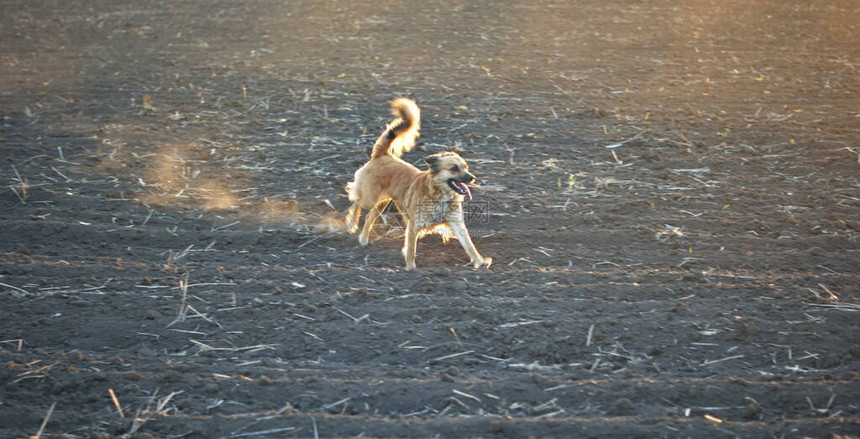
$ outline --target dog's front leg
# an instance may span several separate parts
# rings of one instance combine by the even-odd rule
[[[405,258],[406,266],[406,270],[412,270],[416,268],[416,263],[415,263],[418,235],[417,231],[412,221],[407,221],[406,225],[404,246],[402,251]]]
[[[493,259],[483,257],[477,250],[472,241],[468,230],[462,221],[450,221],[448,225],[470,258],[475,269],[483,266],[489,268],[492,263]]]

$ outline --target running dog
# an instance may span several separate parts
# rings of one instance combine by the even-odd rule
[[[430,169],[422,171],[401,159],[400,155],[413,149],[420,127],[420,110],[413,100],[398,97],[391,102],[392,113],[397,117],[388,124],[374,144],[369,161],[356,171],[353,182],[347,183],[346,190],[352,203],[346,218],[348,232],[357,233],[362,208],[368,211],[358,240],[362,246],[367,245],[373,225],[388,201],[392,201],[405,220],[405,240],[402,252],[405,258],[406,270],[413,270],[416,266],[415,261],[417,240],[427,234],[438,233],[446,240],[455,236],[471,259],[474,268],[490,267],[493,258],[483,257],[474,246],[465,224],[462,204],[465,197],[473,198],[468,185],[476,181],[465,160],[453,151],[433,154],[423,159]]]

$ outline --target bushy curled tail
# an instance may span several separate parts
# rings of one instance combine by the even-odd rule
[[[414,147],[416,138],[419,136],[420,122],[420,110],[413,100],[406,98],[397,98],[391,101],[392,112],[397,118],[391,121],[375,142],[371,154],[371,159],[379,158],[389,154],[397,157],[401,156],[403,152],[408,152]]]

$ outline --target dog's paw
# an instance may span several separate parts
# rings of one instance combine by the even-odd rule
[[[473,261],[473,265],[475,269],[482,267],[490,268],[491,265],[494,259],[490,257],[484,258],[483,257],[475,261]]]

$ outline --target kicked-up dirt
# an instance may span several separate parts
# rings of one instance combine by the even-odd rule
[[[0,391],[0,437],[133,438],[348,437],[858,437],[860,432],[860,305],[857,234],[860,223],[860,4],[853,1],[488,1],[96,1],[33,1],[0,3]],[[340,230],[347,203],[342,187],[367,157],[367,149],[389,118],[387,102],[398,95],[416,98],[424,116],[420,146],[404,158],[417,163],[429,153],[452,149],[468,160],[479,181],[468,219],[478,250],[496,260],[491,269],[473,270],[460,246],[430,236],[419,243],[417,271],[404,272],[398,216],[389,211],[367,248]]]

